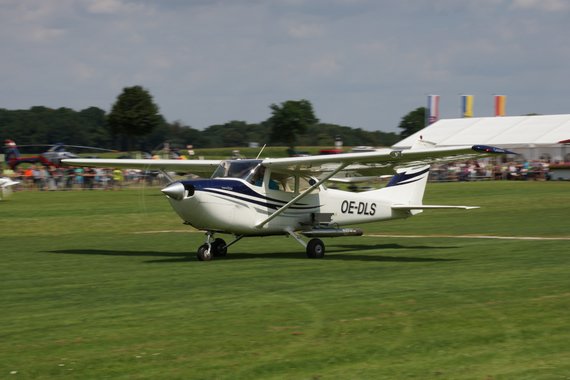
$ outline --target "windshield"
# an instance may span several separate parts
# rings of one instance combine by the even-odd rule
[[[251,160],[229,160],[221,162],[217,169],[213,173],[211,178],[240,178],[246,180],[248,180],[253,177],[257,170],[260,168],[261,160]]]

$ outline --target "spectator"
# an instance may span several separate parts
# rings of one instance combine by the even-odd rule
[[[118,188],[119,190],[122,188],[124,179],[123,171],[121,169],[115,168],[112,172],[112,187],[113,189]]]

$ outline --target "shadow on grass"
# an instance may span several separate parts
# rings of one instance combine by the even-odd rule
[[[189,256],[181,252],[148,251],[125,251],[115,250],[93,249],[67,249],[63,250],[58,250],[46,251],[46,253],[77,255],[106,256],[116,256],[139,257],[166,257],[167,259],[145,261],[148,262],[181,262],[188,261]]]
[[[323,260],[364,261],[391,262],[434,262],[457,261],[460,259],[450,259],[419,257],[414,257],[392,256],[380,255],[375,252],[370,252],[366,254],[358,254],[357,251],[371,251],[400,249],[407,250],[420,250],[449,249],[458,248],[449,246],[445,247],[437,246],[405,246],[398,244],[384,244],[380,245],[338,245],[329,247]],[[173,263],[191,261],[197,261],[194,253],[154,251],[128,251],[93,249],[67,249],[65,250],[58,250],[48,251],[48,253],[62,254],[83,255],[121,256],[140,257],[153,257],[157,259],[144,261],[147,263]],[[215,258],[215,260],[228,260],[265,259],[300,259],[307,260],[305,253],[301,250],[290,252],[247,253],[241,252],[229,253],[226,257],[220,258]]]

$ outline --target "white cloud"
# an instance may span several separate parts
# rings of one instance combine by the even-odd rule
[[[325,34],[322,26],[314,24],[303,24],[297,23],[290,26],[288,30],[288,34],[296,38],[311,38],[320,37]]]
[[[27,31],[29,36],[33,41],[38,42],[46,42],[53,41],[61,37],[66,33],[64,29],[54,28],[47,28],[38,26],[31,29]]]
[[[79,81],[84,82],[92,80],[96,78],[97,70],[93,67],[87,64],[83,63],[77,63],[72,65],[72,72],[75,78]]]
[[[86,0],[85,6],[88,11],[95,14],[109,14],[126,13],[134,11],[146,9],[144,5],[136,3],[132,1],[122,0]]]
[[[321,76],[328,76],[336,74],[341,70],[341,65],[335,57],[329,56],[324,56],[326,57],[321,57],[309,63],[310,70],[314,75]]]
[[[543,11],[549,12],[568,11],[570,10],[570,2],[567,0],[512,0],[512,8],[517,9],[523,9]]]
[[[123,87],[139,84],[149,89],[156,98],[167,120],[176,120],[200,128],[234,119],[259,122],[268,116],[268,105],[291,99],[307,98],[314,103],[317,116],[322,120],[369,129],[395,130],[400,118],[410,110],[424,104],[426,93],[439,93],[442,97],[442,115],[456,117],[457,93],[476,93],[478,107],[486,103],[480,98],[498,92],[509,94],[509,113],[524,113],[547,109],[570,97],[570,49],[566,45],[567,18],[563,14],[566,2],[551,0],[410,0],[386,3],[369,0],[282,0],[276,1],[216,0],[168,1],[132,0],[0,0],[0,42],[3,47],[3,58],[0,62],[0,96],[3,108],[27,108],[32,105],[79,107],[93,105],[108,109]],[[491,114],[483,108],[477,108],[476,115]],[[552,108],[552,112],[562,113],[568,110]]]

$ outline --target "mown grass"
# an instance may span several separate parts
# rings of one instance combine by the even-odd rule
[[[570,237],[570,184],[561,182],[429,184],[425,203],[480,205],[483,209],[468,211],[432,211],[408,220],[365,225],[368,237],[327,239],[327,256],[322,260],[307,260],[301,247],[292,239],[277,237],[246,239],[231,247],[227,258],[205,263],[194,259],[195,250],[203,241],[203,236],[183,226],[156,189],[103,192],[20,192],[0,205],[0,223],[2,295],[1,299],[0,378],[50,378],[280,379],[562,379],[570,377],[569,281],[570,249],[568,240],[503,240],[439,237],[435,235],[480,235]],[[426,236],[421,238],[377,237],[373,234]]]

